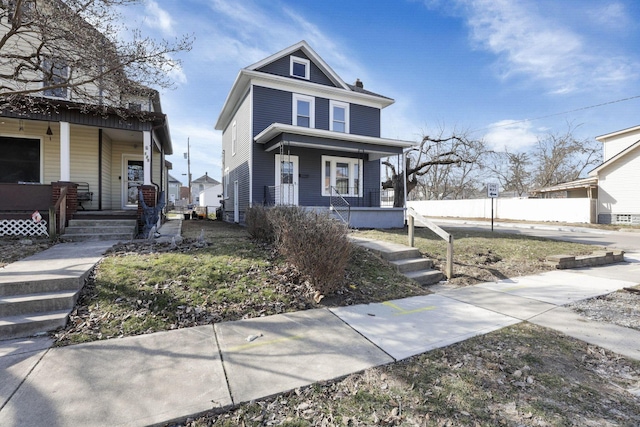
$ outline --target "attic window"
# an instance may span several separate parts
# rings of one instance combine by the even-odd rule
[[[291,56],[290,59],[290,74],[291,76],[309,80],[310,66],[310,61],[307,59]]]

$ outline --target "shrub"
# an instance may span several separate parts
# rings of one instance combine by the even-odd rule
[[[268,214],[274,230],[276,245],[281,254],[304,274],[309,276],[316,291],[321,295],[329,295],[339,289],[343,281],[351,250],[351,244],[347,237],[347,227],[326,214],[320,214],[297,208],[279,208],[271,209]]]
[[[252,238],[265,242],[270,243],[274,241],[274,229],[269,216],[269,208],[261,205],[251,206],[246,212],[245,217],[248,232]]]

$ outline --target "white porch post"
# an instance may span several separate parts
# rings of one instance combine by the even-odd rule
[[[152,150],[152,146],[151,131],[143,131],[143,138],[144,156],[143,165],[144,181],[144,185],[152,185],[151,177],[152,175],[151,166]]]
[[[70,175],[70,126],[69,122],[60,122],[60,180],[63,181],[67,181],[67,182],[71,180]]]

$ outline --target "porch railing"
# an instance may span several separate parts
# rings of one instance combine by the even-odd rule
[[[330,189],[330,208],[346,225],[350,225],[351,207],[349,203],[340,193],[333,185]]]
[[[444,273],[447,278],[451,279],[453,275],[453,236],[431,221],[420,214],[413,208],[409,207],[406,212],[408,225],[408,242],[411,247],[415,247],[414,236],[414,222],[416,221],[431,230],[444,240],[447,242],[447,256],[445,269]]]
[[[296,189],[290,184],[284,184],[286,185],[272,186],[264,186],[264,197],[263,204],[267,206],[279,205],[284,206],[290,206],[295,205],[295,193]]]
[[[65,186],[60,189],[60,194],[54,206],[49,207],[49,235],[51,239],[55,239],[59,235],[64,234],[66,223],[67,192],[68,188]],[[59,210],[59,217],[57,213]]]

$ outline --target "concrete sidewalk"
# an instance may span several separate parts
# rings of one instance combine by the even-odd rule
[[[52,349],[48,338],[5,341],[0,343],[0,426],[128,426],[159,425],[212,409],[218,409],[273,395],[316,382],[337,378],[372,367],[389,363],[499,329],[525,320],[560,331],[640,361],[640,332],[585,320],[562,306],[572,302],[604,294],[639,283],[640,278],[640,254],[627,254],[628,262],[604,267],[552,272],[443,291],[430,295],[374,304],[305,311],[71,346]]]

